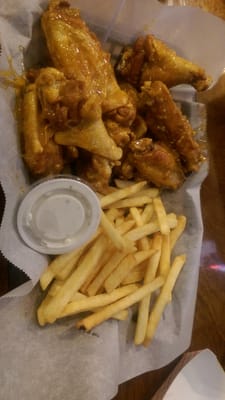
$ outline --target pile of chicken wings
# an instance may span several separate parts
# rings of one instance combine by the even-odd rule
[[[99,40],[82,19],[78,9],[71,8],[65,0],[52,0],[43,14],[41,22],[49,54],[49,64],[42,68],[32,68],[27,71],[21,93],[21,119],[23,158],[32,176],[37,178],[71,171],[91,184],[97,192],[106,193],[112,190],[112,183],[115,178],[138,181],[144,179],[154,186],[176,190],[189,174],[198,170],[203,159],[200,148],[188,119],[183,115],[178,105],[174,102],[169,89],[180,84],[190,84],[198,91],[206,90],[210,84],[210,79],[202,68],[179,56],[162,41],[150,34],[138,38],[133,44],[124,47],[115,66],[111,65],[110,54],[104,51]]]

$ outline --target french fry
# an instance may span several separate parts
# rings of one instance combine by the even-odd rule
[[[145,224],[149,223],[154,213],[154,208],[152,203],[150,203],[146,205],[142,213],[142,218],[143,224]]]
[[[156,215],[157,215],[161,233],[165,235],[169,234],[170,230],[170,227],[168,223],[166,211],[163,203],[160,197],[158,197],[153,199],[153,204],[155,211]]]
[[[109,293],[119,286],[122,281],[129,271],[129,269],[132,269],[135,265],[136,260],[135,259],[134,255],[130,253],[131,254],[127,254],[119,264],[115,270],[114,268],[114,270],[105,281],[103,286],[107,293]],[[125,275],[124,273],[125,270]]]
[[[101,225],[105,233],[106,233],[113,243],[118,250],[123,251],[132,252],[135,248],[134,243],[128,240],[123,237],[112,223],[107,219],[106,215],[102,211],[101,218]]]
[[[147,196],[134,196],[136,197],[132,197],[120,200],[113,203],[113,207],[116,208],[126,208],[138,206],[140,207],[146,204],[151,203],[152,203],[152,198],[151,198]],[[105,208],[107,209],[107,205]],[[110,207],[109,205],[108,207]]]
[[[106,209],[105,213],[108,219],[112,222],[114,222],[118,217],[122,217],[124,213],[124,210],[115,208],[111,208],[107,210]]]
[[[162,236],[158,231],[154,236],[152,242],[152,248],[155,252],[153,255],[149,260],[147,265],[145,277],[145,282],[149,282],[154,279],[158,272],[158,268],[161,254],[162,248]]]
[[[149,258],[153,255],[155,251],[154,249],[149,249],[151,250],[144,251],[140,251],[132,254],[128,254],[121,262],[117,267],[109,276],[106,280],[105,279],[104,286],[105,290],[109,293],[114,289],[118,287],[123,280],[134,267]]]
[[[177,218],[177,224],[175,228],[171,230],[170,235],[170,245],[171,251],[172,251],[177,241],[183,232],[186,226],[186,220],[187,220],[185,216],[183,215],[179,215]]]
[[[152,339],[158,326],[160,320],[163,312],[166,306],[170,299],[172,291],[174,287],[181,270],[185,263],[187,255],[183,254],[176,257],[173,262],[165,282],[155,303],[149,317],[148,323],[144,345],[147,346]]]
[[[81,292],[84,293],[86,292],[88,287],[99,272],[102,268],[103,266],[113,254],[114,250],[112,245],[109,245],[108,251],[104,254],[102,259],[99,264],[97,268],[94,270],[92,272],[89,276],[85,283],[83,284],[81,288]],[[133,223],[132,221],[125,221],[121,223],[117,229],[118,233],[122,235],[130,230],[134,224]]]
[[[170,244],[170,234],[166,235],[163,235],[162,238],[162,246],[160,259],[159,266],[159,274],[162,276],[167,276],[170,266],[171,249]]]
[[[130,196],[130,198],[133,198],[139,196],[147,196],[151,198],[157,197],[159,194],[159,189],[155,188],[149,188],[148,186],[148,188],[140,190],[138,193],[135,193]]]
[[[143,182],[139,182],[126,187],[122,189],[118,189],[118,190],[105,196],[100,200],[101,206],[103,208],[110,205],[117,201],[125,198],[130,196],[130,195],[138,192],[146,185],[146,181],[141,181]]]
[[[127,253],[123,252],[115,252],[109,260],[103,267],[99,273],[93,281],[92,281],[87,290],[88,295],[91,296],[95,295],[99,290],[107,278],[117,267],[120,262],[126,257]]]
[[[88,277],[83,284],[80,289],[81,293],[85,294],[86,293],[88,288],[91,283],[108,260],[112,255],[115,250],[111,247],[110,246],[106,253],[104,254],[103,254],[102,258],[99,262],[95,269],[90,273]]]
[[[39,280],[41,289],[44,290],[47,288],[54,279],[55,277],[55,275],[50,266],[50,263],[43,272]]]
[[[84,299],[88,297],[84,294],[80,292],[77,292],[72,296],[71,301],[71,302],[76,301],[81,301],[79,300]],[[69,302],[68,304],[70,304]]]
[[[77,264],[77,263],[82,255],[87,249],[88,248],[88,244],[83,246],[82,246],[71,259],[67,262],[63,268],[56,273],[55,272],[55,277],[60,280],[65,280],[71,273],[75,268]]]
[[[109,294],[108,293],[100,294],[95,296],[87,297],[83,299],[75,301],[68,303],[61,313],[59,317],[63,317],[80,313],[80,312],[96,310],[94,309],[105,306],[114,302],[121,298],[126,296],[131,293],[132,293],[138,289],[138,286],[134,284],[135,285],[130,285],[124,286],[115,290]]]
[[[40,326],[44,326],[46,323],[47,322],[45,318],[44,312],[45,308],[48,304],[50,301],[52,297],[48,292],[47,294],[38,308],[37,313],[37,319]]]
[[[48,294],[51,296],[55,296],[58,291],[62,286],[64,282],[61,280],[55,279],[52,283],[48,291]]]
[[[110,243],[107,251],[103,256],[100,262],[99,263],[98,267],[96,267],[89,276],[87,280],[84,283],[81,288],[81,292],[84,293],[86,293],[90,284],[98,274],[103,267],[112,256],[115,251],[115,249],[112,242],[111,246]],[[118,233],[123,235],[125,233],[131,229],[134,224],[133,221],[124,221],[124,222],[120,224],[120,225],[117,229]]]
[[[130,307],[141,300],[147,294],[155,291],[163,285],[164,281],[162,277],[159,277],[150,283],[139,288],[133,293],[105,307],[100,311],[93,314],[77,322],[76,326],[79,328],[83,328],[88,332],[96,326],[110,318],[118,312],[119,312]]]
[[[131,207],[129,210],[137,226],[143,226],[143,223],[141,215],[137,207]]]
[[[91,283],[95,277],[104,265],[113,254],[114,251],[115,253],[115,249],[112,242],[111,246],[109,243],[109,246],[108,251],[104,254],[102,259],[100,262],[98,267],[94,270],[93,270],[92,274],[89,275],[88,279],[82,286],[81,291],[85,293],[86,292],[88,287]],[[134,224],[132,221],[123,221],[117,228],[118,233],[122,235],[130,230]]]
[[[43,291],[44,290],[45,290],[55,277],[59,278],[60,279],[64,279],[64,277],[60,276],[63,270],[67,263],[71,263],[71,261],[75,263],[77,258],[79,258],[81,254],[81,248],[78,248],[68,253],[55,257],[54,259],[48,266],[42,274],[40,278],[40,285]],[[83,246],[82,245],[82,249],[86,248],[86,246],[95,240],[99,235],[101,231],[98,229],[91,239]]]
[[[141,214],[140,214],[139,210],[135,207],[131,207],[130,210],[130,212],[136,223],[137,227],[139,227],[144,225]],[[141,250],[148,250],[149,248],[149,242],[147,237],[144,237],[140,239],[138,243],[140,247]]]
[[[125,235],[125,239],[126,238],[131,241],[135,241],[140,239],[148,235],[152,235],[152,234],[157,232],[160,231],[159,221],[155,220],[141,227],[138,227],[133,229]],[[167,214],[166,218],[168,225],[170,229],[174,228],[177,224],[177,219],[175,214],[173,213],[169,213],[171,214]]]
[[[100,234],[96,241],[86,254],[75,270],[65,282],[64,284],[54,297],[52,297],[45,309],[45,320],[50,323],[53,323],[61,313],[63,309],[66,305],[71,299],[74,294],[78,291],[87,278],[90,273],[96,266],[107,248],[108,242],[107,238]]]
[[[120,321],[125,321],[127,319],[129,314],[128,309],[126,309],[121,311],[120,311],[113,315],[112,318]]]
[[[138,314],[135,332],[134,342],[137,346],[143,343],[145,338],[147,327],[148,322],[149,310],[151,298],[151,293],[148,293],[140,302],[138,308]],[[157,273],[158,268],[160,259],[162,244],[162,234],[157,233],[153,239],[153,243],[152,246],[156,251],[149,260],[146,270],[144,278],[144,284],[150,283],[155,277]]]
[[[118,217],[115,221],[115,226],[116,228],[120,226],[124,221],[124,217],[122,216],[120,217]]]
[[[132,270],[123,280],[121,284],[124,285],[130,284],[133,283],[138,283],[142,281],[143,281],[145,274],[148,260],[145,260],[145,261],[141,263],[132,269]]]

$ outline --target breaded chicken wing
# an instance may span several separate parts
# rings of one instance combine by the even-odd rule
[[[133,135],[133,134],[130,128],[125,126],[126,127],[122,126],[112,119],[107,119],[103,121],[108,133],[113,140],[116,144],[118,146],[122,148],[123,149],[130,141]]]
[[[69,3],[63,0],[51,0],[48,9],[42,14],[42,26],[46,39],[49,52],[55,67],[64,73],[66,79],[77,81],[83,84],[84,98],[90,98],[91,96],[98,97],[102,105],[102,112],[105,113],[128,104],[128,99],[126,93],[121,90],[115,78],[114,71],[110,62],[110,57],[109,53],[104,52],[99,41],[93,32],[90,31],[86,24],[80,17],[79,10],[75,8],[70,8]]]
[[[169,87],[175,86],[181,84],[191,84],[196,90],[201,91],[207,89],[211,83],[211,79],[206,74],[203,68],[177,55],[175,51],[171,49],[164,43],[153,35],[147,35],[137,39],[133,46],[129,46],[124,49],[120,60],[117,65],[116,70],[119,76],[139,88],[145,81],[162,81]]]
[[[77,168],[76,168],[78,176],[87,181],[92,187],[94,189],[98,192],[104,194],[111,192],[110,185],[110,181],[112,173],[112,167],[114,166],[114,162],[111,161],[104,157],[86,152],[81,151],[80,157],[77,163]]]
[[[163,142],[172,148],[176,150],[180,157],[185,172],[198,171],[202,158],[202,157],[199,145],[194,138],[194,133],[188,120],[182,113],[179,108],[173,100],[171,95],[168,89],[164,83],[157,81],[153,82],[146,82],[142,89],[140,96],[140,100],[145,113],[145,120],[154,138]]]
[[[119,160],[122,155],[122,149],[116,145],[115,141],[109,135],[101,118],[97,119],[99,120],[93,121],[88,121],[84,120],[79,124],[67,130],[61,131],[56,132],[54,136],[54,140],[59,144],[66,146],[76,146],[80,148],[84,149],[90,152],[106,158],[110,160]]]
[[[56,144],[53,139],[53,134],[46,126],[39,113],[38,106],[38,98],[35,84],[29,84],[25,87],[22,102],[22,117],[23,143],[24,159],[32,175],[37,176],[44,176],[50,174],[58,173],[62,171],[64,164],[62,150],[59,145]]]
[[[148,138],[143,138],[139,140],[132,141],[129,147],[130,147],[131,153],[129,153],[129,160],[130,162],[136,170],[136,174],[139,179],[145,179],[158,187],[162,187],[172,189],[177,189],[183,183],[184,179],[184,175],[179,161],[173,151],[168,147],[164,144],[160,143],[153,143],[152,139]]]

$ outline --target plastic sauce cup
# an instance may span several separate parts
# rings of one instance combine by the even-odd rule
[[[61,176],[42,180],[34,184],[24,197],[19,205],[17,216],[17,226],[20,236],[27,245],[38,252],[51,255],[65,253],[79,247],[89,240],[99,226],[101,209],[99,199],[93,190],[83,181],[76,177],[65,176]]]

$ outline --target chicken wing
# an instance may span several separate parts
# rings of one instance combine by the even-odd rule
[[[104,119],[104,124],[110,137],[111,137],[116,144],[118,146],[122,148],[123,149],[130,141],[133,135],[133,134],[130,128],[125,126],[126,127],[122,126],[112,119],[106,119],[105,121]]]
[[[146,81],[162,81],[169,87],[175,86],[181,84],[191,84],[196,90],[201,91],[207,89],[211,82],[211,78],[207,76],[203,68],[177,55],[175,51],[171,49],[164,43],[153,35],[147,35],[137,39],[133,46],[128,46],[124,50],[116,68],[118,75],[135,86],[139,87]]]
[[[164,83],[157,81],[153,82],[146,82],[142,89],[140,96],[140,100],[145,113],[145,120],[154,138],[165,143],[170,147],[176,150],[180,157],[185,172],[198,171],[202,158],[200,147],[196,140],[194,138],[194,133],[188,120],[182,113],[179,108],[173,100],[171,95]]]
[[[42,68],[36,72],[33,71],[33,80],[35,84],[40,105],[40,111],[44,119],[46,119],[52,128],[59,129],[66,129],[79,123],[84,118],[88,120],[97,120],[101,114],[101,105],[98,100],[97,96],[91,96],[89,99],[84,92],[84,86],[81,82],[71,79],[67,79],[64,74],[55,68],[49,67]]]
[[[23,157],[32,175],[37,176],[44,176],[50,174],[58,173],[62,171],[64,164],[61,147],[55,143],[52,137],[53,135],[51,131],[47,128],[38,111],[38,98],[35,84],[28,84],[25,88],[22,103],[22,113],[23,117],[22,119],[23,141],[24,153]]]
[[[76,171],[78,175],[83,179],[87,181],[92,187],[94,189],[98,192],[104,194],[111,192],[110,183],[112,172],[112,168],[115,163],[109,160],[104,157],[94,154],[88,153],[90,152],[81,151],[81,154],[78,160],[76,167]]]
[[[63,0],[51,0],[48,9],[42,14],[42,26],[46,39],[49,52],[55,67],[64,73],[67,79],[73,80],[77,81],[83,85],[84,97],[90,98],[91,96],[98,97],[102,105],[103,114],[119,107],[126,106],[128,102],[127,94],[121,90],[116,80],[113,68],[110,62],[110,57],[109,53],[103,51],[100,42],[97,38],[94,33],[90,31],[86,24],[80,17],[79,10],[75,8],[70,8],[69,3]]]
[[[109,135],[101,118],[97,119],[99,120],[93,121],[88,121],[84,120],[79,124],[67,130],[56,132],[54,136],[56,143],[66,146],[76,146],[84,149],[90,152],[101,156],[106,158],[110,160],[119,160],[122,155],[122,149],[116,145],[114,141]]]
[[[131,153],[129,153],[129,160],[130,162],[136,170],[136,176],[140,179],[145,179],[149,182],[153,183],[155,186],[160,187],[171,189],[177,189],[183,183],[184,179],[184,175],[178,159],[173,151],[164,144],[160,143],[153,143],[152,139],[148,138],[141,138],[143,139],[132,141],[130,147]]]

